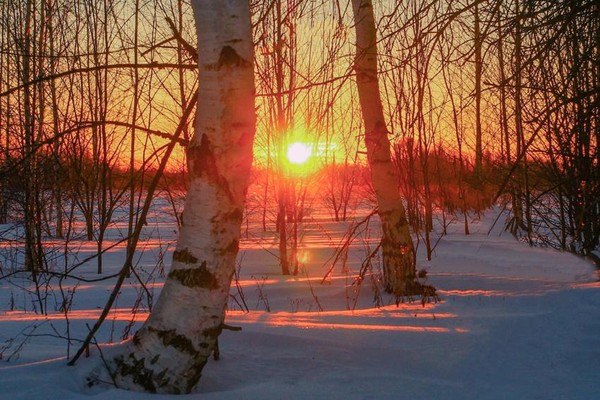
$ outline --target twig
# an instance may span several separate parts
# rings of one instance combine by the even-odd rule
[[[67,365],[73,366],[88,346],[95,334],[106,318],[114,303],[122,285],[132,266],[134,251],[130,251],[124,264],[119,273],[118,279],[108,300],[99,318],[96,322],[86,338],[84,343],[80,348],[72,360]],[[149,186],[147,195],[141,215],[137,222],[132,238],[132,249],[135,250],[138,241],[148,213],[153,196],[169,158],[177,142],[173,140],[168,146],[159,166],[158,170]],[[174,137],[179,137],[188,123],[188,119],[196,105],[196,101],[191,101],[188,105],[175,132]],[[198,93],[198,88],[192,97],[197,99]]]
[[[354,225],[347,235],[347,238],[344,242],[341,247],[339,245],[334,256],[330,257],[325,263],[325,264],[329,262],[333,257],[333,261],[331,266],[326,273],[320,283],[323,284],[327,281],[327,279],[331,274],[344,249],[349,247],[350,244],[354,238],[359,227],[368,222],[369,222],[370,218],[378,212],[378,209],[374,209],[371,213]]]

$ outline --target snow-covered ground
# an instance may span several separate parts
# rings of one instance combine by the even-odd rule
[[[322,284],[323,277],[331,266],[332,249],[339,243],[348,225],[331,223],[322,218],[305,225],[301,255],[304,265],[298,277],[283,277],[278,273],[274,237],[251,227],[248,240],[243,241],[238,288],[234,284],[227,324],[243,327],[241,332],[225,331],[220,338],[221,360],[207,363],[197,394],[176,398],[209,399],[596,399],[600,391],[600,284],[592,263],[569,254],[547,249],[530,248],[501,231],[501,222],[488,234],[497,213],[492,210],[471,224],[471,236],[462,235],[460,223],[449,225],[448,234],[438,242],[432,261],[426,261],[420,245],[418,265],[428,271],[428,282],[438,287],[442,302],[435,304],[395,304],[383,295],[383,305],[376,308],[368,277],[359,288],[352,282],[371,243],[365,239],[355,241],[349,253],[346,272],[339,264]],[[15,276],[0,283],[0,399],[146,399],[148,395],[117,390],[107,385],[86,386],[85,375],[102,364],[99,349],[93,346],[90,358],[81,359],[75,367],[66,367],[67,342],[56,335],[82,339],[99,314],[114,280],[78,284],[67,324],[59,310],[58,282],[53,284],[48,318],[32,313],[32,297],[17,287],[27,285],[26,279]],[[99,343],[118,342],[130,321],[134,321],[133,331],[148,314],[143,307],[150,301],[132,276],[96,339]],[[155,235],[137,264],[155,299],[162,282],[157,266],[163,253],[168,267],[174,234],[172,225],[149,224],[162,233],[158,241]],[[122,245],[105,254],[106,276],[117,271],[124,256]],[[77,273],[91,278],[95,277],[93,263]],[[82,243],[79,258],[94,251],[93,246]],[[133,317],[130,309],[138,297],[143,308]],[[63,281],[63,291],[73,290],[74,281]],[[374,222],[367,232],[375,238],[378,232]],[[110,352],[111,344],[102,344],[102,353]],[[73,341],[70,348],[71,356],[79,343]],[[241,292],[250,311],[245,312]],[[177,397],[156,395],[157,400]]]

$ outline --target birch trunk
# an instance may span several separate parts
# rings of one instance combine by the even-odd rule
[[[194,136],[188,150],[190,184],[184,209],[181,228],[171,269],[159,298],[149,318],[128,344],[125,352],[113,360],[114,366],[113,376],[118,386],[129,389],[163,393],[190,393],[199,380],[204,366],[214,347],[221,330],[237,253],[245,198],[252,159],[252,149],[255,127],[253,58],[249,5],[245,0],[192,0],[198,38],[199,66],[199,92]]]
[[[475,119],[476,131],[475,166],[475,174],[477,189],[480,190],[483,182],[483,169],[482,162],[483,158],[482,141],[481,101],[482,99],[482,68],[483,64],[482,57],[482,38],[480,26],[479,6],[475,4],[474,11],[475,25],[474,30],[475,74]],[[477,208],[477,212],[479,212],[480,208],[478,203]]]
[[[378,204],[378,211],[382,227],[382,239],[381,244],[383,256],[384,286],[387,291],[399,297],[422,294],[424,288],[416,282],[415,253],[404,208],[399,191],[399,178],[391,160],[390,145],[378,83],[376,33],[373,9],[371,0],[352,0],[356,33],[356,46],[357,54],[355,62],[357,85],[365,130],[365,140],[368,161],[371,169],[372,181]]]
[[[532,244],[531,234],[532,232],[530,206],[530,198],[528,178],[528,170],[527,149],[524,130],[523,115],[523,104],[522,95],[523,87],[522,83],[523,75],[523,64],[522,60],[523,56],[522,47],[522,22],[523,16],[521,9],[520,2],[516,0],[514,4],[515,10],[515,50],[514,48],[515,56],[515,95],[514,106],[516,139],[517,143],[517,162],[519,164],[515,174],[519,180],[515,191],[516,197],[513,203],[513,212],[515,219],[515,225],[513,229],[513,234],[516,234],[519,228],[525,230],[527,234],[528,243]],[[522,161],[519,161],[518,157],[522,157]],[[523,211],[523,197],[525,202]]]

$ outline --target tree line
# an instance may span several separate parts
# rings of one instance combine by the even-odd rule
[[[468,233],[468,212],[483,210],[496,196],[506,201],[512,215],[508,229],[532,243],[548,245],[588,255],[598,243],[598,21],[598,6],[592,1],[551,2],[506,0],[470,1],[425,1],[379,2],[374,8],[377,25],[380,79],[390,141],[411,225],[426,238],[431,229],[433,211],[447,207],[431,193],[457,191],[464,202],[460,207]],[[193,71],[196,54],[190,5],[177,0],[147,3],[118,1],[27,1],[2,3],[0,70],[0,127],[2,160],[0,218],[4,223],[17,213],[25,223],[26,265],[44,263],[35,245],[46,233],[62,238],[72,206],[86,217],[86,237],[102,243],[102,233],[111,221],[114,206],[125,200],[134,216],[146,170],[155,168],[198,83]],[[294,271],[297,266],[293,252],[294,203],[298,200],[284,177],[281,148],[291,141],[299,128],[330,149],[333,142],[342,152],[326,151],[323,164],[341,169],[364,160],[353,60],[353,15],[348,2],[252,1],[253,39],[256,51],[259,126],[256,146],[266,155],[255,162],[273,173],[265,177],[263,202],[274,200],[280,205],[275,227],[280,234],[282,271]],[[452,182],[439,182],[439,157],[454,159]],[[191,118],[178,142],[184,146],[190,138]],[[129,171],[129,182],[122,185],[123,177],[113,178],[116,169]]]

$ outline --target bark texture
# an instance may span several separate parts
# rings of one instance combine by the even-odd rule
[[[199,92],[194,136],[187,150],[190,182],[182,219],[182,225],[172,263],[165,285],[149,318],[128,344],[125,351],[113,360],[113,376],[118,386],[126,389],[163,393],[189,393],[199,381],[202,370],[214,347],[221,330],[237,253],[246,192],[252,160],[252,147],[255,130],[253,55],[249,6],[246,0],[192,0],[198,38],[199,68]]]
[[[422,288],[416,281],[415,253],[405,211],[399,191],[399,178],[391,159],[390,144],[379,90],[376,39],[376,30],[372,2],[371,0],[352,0],[356,33],[356,54],[355,66],[357,85],[365,130],[365,140],[368,161],[371,169],[372,182],[376,195],[383,236],[381,244],[383,256],[384,278],[385,290],[400,297],[422,294]]]

